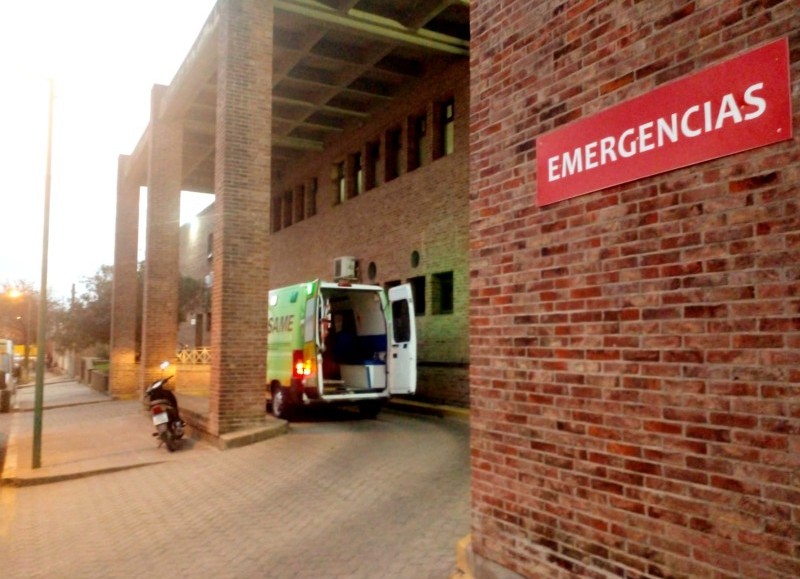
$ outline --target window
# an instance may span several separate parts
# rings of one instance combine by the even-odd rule
[[[307,190],[308,194],[306,200],[307,205],[306,210],[306,216],[309,217],[316,215],[317,210],[316,206],[317,194],[317,178],[313,178],[309,181]]]
[[[292,225],[292,219],[293,195],[291,190],[287,190],[289,191],[284,192],[283,199],[283,226],[284,228],[288,227]]]
[[[335,203],[339,204],[343,203],[347,197],[345,166],[344,162],[339,162],[334,167],[333,174],[333,178],[336,189],[337,198]]]
[[[449,314],[453,313],[454,309],[453,272],[445,272],[432,275],[432,311],[433,315]]]
[[[411,286],[415,309],[415,316],[421,316],[425,315],[425,293],[426,285],[424,276],[409,278],[408,282]]]
[[[403,343],[408,342],[411,338],[410,323],[409,325],[410,317],[408,310],[408,303],[405,299],[392,303],[393,337],[395,343]]]
[[[437,158],[454,153],[455,125],[454,126],[455,117],[454,100],[451,99],[440,104],[436,111],[436,139],[433,157]]]
[[[369,190],[375,187],[379,184],[380,150],[380,141],[367,143],[365,151],[364,184],[364,190]]]
[[[295,188],[294,207],[295,213],[294,218],[294,222],[297,223],[301,221],[305,218],[305,189],[304,185],[300,185]]]
[[[409,143],[408,168],[409,172],[423,166],[427,145],[427,117],[425,114],[412,118],[409,127],[410,136]]]
[[[207,238],[207,260],[210,264],[211,263],[213,259],[213,233],[210,233]]]
[[[354,189],[353,196],[361,195],[364,191],[364,174],[362,162],[362,157],[361,153],[357,153],[352,156],[354,181]]]
[[[452,154],[454,150],[454,102],[452,99],[443,104],[443,154],[448,155]]]
[[[272,231],[275,232],[280,231],[282,227],[282,200],[280,196],[275,196],[272,200]]]
[[[386,137],[385,179],[387,182],[399,176],[399,171],[401,166],[402,140],[402,133],[401,129],[397,128],[387,132]]]

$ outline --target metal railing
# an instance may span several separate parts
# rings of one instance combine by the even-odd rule
[[[196,365],[203,364],[211,364],[211,352],[209,347],[200,347],[198,348],[182,348],[177,351],[176,356],[179,363],[184,364],[192,364]]]

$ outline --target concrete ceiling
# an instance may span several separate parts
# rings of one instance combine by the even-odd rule
[[[352,126],[369,121],[369,117],[403,94],[404,87],[443,61],[467,57],[469,45],[469,0],[275,0],[272,114],[273,118],[273,174],[278,175],[287,163],[315,151],[321,151],[327,141]],[[213,192],[216,94],[216,18],[213,12],[168,90],[160,114],[184,120],[184,190]]]

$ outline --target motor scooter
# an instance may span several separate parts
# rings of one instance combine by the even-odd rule
[[[174,451],[184,434],[184,422],[180,419],[177,401],[174,394],[163,386],[173,377],[169,376],[155,381],[148,388],[144,394],[148,398],[153,421],[156,431],[152,436],[160,438],[160,444],[164,443],[170,452]]]

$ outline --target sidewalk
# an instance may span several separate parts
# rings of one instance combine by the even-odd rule
[[[18,387],[15,410],[11,418],[5,464],[0,479],[0,484],[22,486],[48,483],[182,459],[191,456],[197,458],[197,453],[215,453],[220,451],[208,442],[187,438],[176,452],[170,453],[151,434],[154,430],[149,416],[143,409],[141,401],[119,401],[74,380],[62,377],[48,376],[45,382],[42,415],[41,468],[32,469],[35,387],[31,385]]]
[[[5,461],[0,480],[1,485],[23,486],[43,484],[195,457],[200,453],[217,453],[223,447],[240,446],[287,432],[286,422],[268,417],[266,427],[226,435],[215,444],[206,437],[190,438],[191,427],[177,452],[170,453],[151,435],[154,431],[150,417],[139,401],[120,401],[69,378],[49,374],[45,380],[42,419],[42,439],[40,451],[40,468],[32,469],[35,386],[28,385],[17,388],[15,409],[12,415]],[[468,419],[469,410],[422,403],[406,399],[393,399],[388,408],[397,411]],[[196,412],[189,396],[181,406],[184,413]]]

